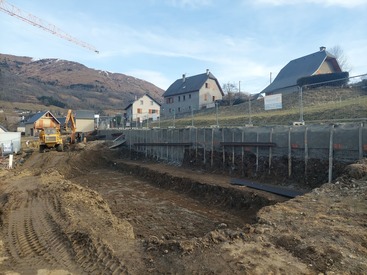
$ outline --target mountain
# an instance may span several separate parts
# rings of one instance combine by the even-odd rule
[[[5,108],[9,102],[12,106],[19,109],[28,109],[32,111],[39,109],[45,110],[50,109],[84,109],[93,110],[102,114],[121,113],[130,102],[134,100],[135,96],[139,97],[147,93],[159,102],[162,100],[162,95],[164,91],[151,83],[134,77],[118,73],[113,73],[89,68],[79,63],[64,60],[54,59],[47,59],[35,60],[30,57],[24,57],[2,54],[0,54],[0,110]]]

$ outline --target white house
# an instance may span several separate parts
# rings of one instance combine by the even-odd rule
[[[138,126],[145,121],[149,120],[154,121],[160,118],[160,105],[157,101],[147,94],[137,99],[128,105],[125,109],[125,126]]]

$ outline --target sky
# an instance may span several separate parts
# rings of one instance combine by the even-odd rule
[[[351,76],[367,73],[367,0],[161,0],[60,0],[56,1],[44,0],[6,0],[2,5],[13,5],[20,10],[22,15],[37,17],[36,21],[49,26],[56,26],[57,30],[89,45],[98,50],[99,54],[91,50],[61,38],[0,11],[0,53],[31,57],[35,59],[54,58],[78,62],[93,69],[124,74],[148,81],[165,90],[185,73],[187,77],[206,72],[207,68],[216,77],[221,85],[229,83],[237,86],[243,92],[252,94],[261,92],[289,61],[318,51],[321,46],[328,48],[339,47],[348,61]]]

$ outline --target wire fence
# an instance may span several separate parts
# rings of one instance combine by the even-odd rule
[[[201,110],[194,110],[188,113],[161,115],[157,121],[151,121],[148,127],[162,127],[166,128],[187,127],[221,127],[257,125],[257,126],[270,125],[288,125],[341,122],[359,122],[367,121],[367,74],[344,78],[331,81],[326,81],[299,86],[292,86],[293,89],[279,90],[276,94],[280,96],[280,108],[276,109],[266,110],[266,101],[269,95],[250,95],[248,100],[238,105],[227,106],[215,105],[213,108]]]

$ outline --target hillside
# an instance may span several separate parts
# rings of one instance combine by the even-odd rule
[[[58,108],[63,109],[87,109],[94,110],[101,113],[116,113],[120,112],[133,100],[135,96],[140,96],[148,93],[154,98],[160,101],[163,90],[148,82],[134,77],[118,73],[113,73],[92,69],[78,63],[64,60],[54,59],[48,59],[34,60],[29,57],[23,57],[0,54],[0,108],[3,109],[13,108],[24,109],[35,111],[43,109],[52,109],[58,112]]]

